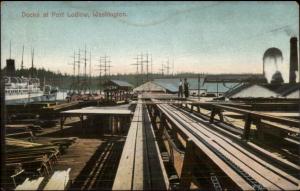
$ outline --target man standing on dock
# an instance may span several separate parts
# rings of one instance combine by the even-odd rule
[[[181,98],[183,97],[183,85],[182,80],[180,77],[179,88],[178,93],[178,97]]]
[[[184,80],[184,92],[185,98],[188,98],[189,96],[189,82],[188,84],[186,77]]]

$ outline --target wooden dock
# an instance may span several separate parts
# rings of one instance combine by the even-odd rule
[[[164,190],[168,188],[168,180],[158,148],[148,112],[141,102],[140,100],[137,104],[136,108],[126,140],[119,166],[115,179],[113,187],[113,190]]]
[[[162,128],[169,129],[170,134],[173,135],[174,140],[177,136],[182,137],[177,141],[185,146],[185,152],[182,164],[177,170],[180,175],[180,185],[181,189],[189,189],[192,183],[196,184],[195,178],[199,177],[198,171],[195,171],[195,163],[204,164],[212,167],[215,171],[211,170],[215,176],[205,175],[219,181],[212,181],[206,185],[209,188],[221,187],[223,189],[236,189],[249,190],[256,189],[279,190],[293,190],[298,188],[299,177],[294,177],[294,174],[289,174],[283,170],[284,168],[277,167],[272,164],[265,161],[265,159],[259,157],[247,148],[243,148],[243,144],[235,141],[231,138],[218,133],[212,129],[214,127],[208,124],[213,123],[212,118],[206,122],[194,116],[188,111],[184,111],[177,107],[166,104],[159,104],[156,106],[152,107],[154,116],[164,121]],[[273,120],[280,123],[285,122],[291,125],[295,125],[300,122],[271,116],[256,114],[255,112],[255,116],[263,117],[268,120]],[[217,106],[223,109],[233,109],[226,106]],[[298,165],[293,172],[295,172],[300,169]],[[284,165],[291,167],[288,162]],[[224,177],[230,178],[225,181]],[[271,160],[276,160],[270,156]],[[177,157],[178,161],[181,159]],[[202,160],[204,156],[205,161]],[[164,116],[162,119],[160,116]]]
[[[278,110],[274,112],[268,110],[273,107],[271,103],[260,103],[266,110],[258,109],[251,103],[236,103],[220,101],[216,102],[206,102],[194,100],[180,99],[174,97],[146,95],[130,105],[111,107],[89,107],[60,111],[60,126],[56,127],[58,136],[62,137],[77,132],[78,140],[70,148],[69,152],[61,156],[59,145],[69,146],[70,144],[61,140],[48,138],[52,145],[45,145],[41,143],[31,143],[11,138],[6,140],[9,145],[20,149],[14,149],[7,153],[7,160],[10,169],[19,173],[30,170],[41,171],[40,178],[33,180],[26,179],[18,188],[41,189],[41,185],[46,190],[63,190],[67,189],[90,190],[98,189],[127,190],[187,190],[191,189],[210,190],[295,190],[299,189],[300,174],[299,154],[296,148],[300,145],[299,137],[300,123],[291,103],[280,104],[285,108],[291,109],[289,113]],[[7,128],[30,130],[26,125],[11,125]],[[88,129],[98,129],[92,132],[95,136],[89,136]],[[64,123],[67,118],[67,123],[64,129]],[[79,117],[75,120],[70,117]],[[233,123],[232,119],[239,121]]]

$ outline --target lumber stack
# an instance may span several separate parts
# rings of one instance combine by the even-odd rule
[[[17,184],[15,177],[24,175],[24,172],[28,176],[35,176],[46,177],[50,176],[55,164],[57,163],[60,156],[69,146],[75,142],[76,138],[69,138],[53,139],[49,140],[46,144],[35,143],[18,139],[10,138],[6,138],[6,142],[7,148],[5,162],[6,166],[9,170],[8,169],[8,174],[11,178],[12,183],[16,186]],[[26,188],[29,180],[25,180],[24,184]]]
[[[71,168],[66,169],[68,170],[59,171],[55,171],[54,173],[49,180],[44,189],[45,190],[65,190],[69,182],[69,175]]]

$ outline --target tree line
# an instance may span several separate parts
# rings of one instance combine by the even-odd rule
[[[82,88],[83,87],[88,89],[97,90],[102,87],[103,82],[108,79],[120,80],[125,81],[131,84],[135,87],[152,79],[165,78],[198,78],[200,74],[196,73],[179,73],[172,75],[173,74],[167,75],[163,75],[160,73],[153,73],[146,75],[147,74],[140,75],[142,74],[115,74],[108,76],[101,76],[101,78],[98,76],[90,76],[92,77],[86,76],[87,77],[82,76],[78,77],[65,73],[58,72],[60,71],[55,72],[41,68],[30,68],[28,69],[17,69],[15,75],[19,77],[23,76],[24,77],[35,77],[40,79],[41,85],[47,84],[60,89],[66,90]],[[215,74],[222,78],[222,76],[229,76],[233,74]],[[5,67],[1,72],[5,75]],[[214,74],[201,74],[202,75],[207,75],[214,76]]]

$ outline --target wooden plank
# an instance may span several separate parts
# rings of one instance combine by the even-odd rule
[[[217,103],[219,104],[214,103],[200,102],[196,103],[193,103],[193,105],[202,106],[200,107],[206,106],[210,106],[212,109],[212,107],[226,110],[226,111],[230,111],[235,112],[241,114],[251,114],[252,116],[266,120],[283,124],[286,124],[295,127],[300,127],[300,121],[295,119],[288,118],[276,116],[274,115],[270,115],[270,113],[264,112],[257,112],[245,109],[236,108],[235,106],[238,104],[226,104],[222,105],[222,103]],[[269,103],[272,104],[274,103]]]
[[[221,105],[218,105],[214,104],[214,108],[215,107],[229,111],[236,112],[242,114],[250,114],[254,117],[256,117],[264,120],[268,120],[274,122],[275,122],[292,126],[300,128],[300,121],[295,119],[286,118],[275,116],[269,115],[259,112],[255,112],[248,110],[235,108],[233,107]]]
[[[31,180],[28,179],[30,178],[26,178],[24,182],[16,187],[15,190],[38,190],[39,187],[41,183],[44,179],[44,177],[39,177],[39,178]]]
[[[268,189],[275,190],[279,189],[290,190],[296,189],[295,182],[299,181],[276,168],[269,164],[267,169],[262,163],[266,166],[268,164],[248,152],[244,149],[223,136],[216,136],[216,132],[212,133],[212,131],[204,125],[192,123],[188,123],[190,128],[200,136],[212,145],[221,152],[227,157],[251,176],[256,179]],[[282,173],[290,178],[294,183],[285,179],[276,174],[269,170],[268,168],[271,168],[275,171]],[[179,111],[178,113],[176,114],[186,121],[188,121],[188,117],[181,115]],[[226,139],[228,141],[223,141]],[[235,148],[238,147],[239,149]]]
[[[69,174],[71,170],[71,168],[66,169],[68,170],[60,171],[55,171],[53,175],[51,177],[46,185],[43,190],[65,190],[67,185],[68,185],[69,179]]]
[[[166,190],[169,186],[168,176],[164,167],[163,160],[162,160],[158,145],[156,140],[155,135],[152,124],[151,123],[150,117],[148,112],[146,112],[144,116],[145,121],[144,121],[146,137],[146,141],[148,157],[149,163],[151,183],[151,188],[149,189],[156,190]]]
[[[241,189],[246,190],[253,190],[253,188],[238,174],[227,164],[222,160],[213,152],[205,145],[198,140],[197,138],[184,128],[181,124],[174,120],[172,120],[172,118],[168,113],[166,109],[161,105],[157,106],[164,112],[169,119],[171,119],[174,124],[177,128],[189,137],[195,144],[196,145],[195,148],[200,151],[213,161],[213,163],[217,166],[226,174],[232,179],[232,181],[236,183]],[[196,154],[200,153],[199,151],[198,153],[194,153]],[[201,153],[200,156],[201,158]]]
[[[166,189],[165,183],[158,182],[160,181],[164,182],[164,178],[162,174],[161,168],[157,168],[157,164],[161,164],[158,157],[157,147],[155,145],[154,138],[151,133],[151,124],[149,115],[139,100],[134,113],[134,119],[131,124],[126,140],[119,165],[113,187],[113,190],[140,190],[157,188]]]
[[[300,166],[297,165],[291,162],[286,159],[280,157],[274,153],[272,153],[253,143],[249,142],[243,142],[243,145],[246,145],[245,149],[246,148],[251,148],[251,150],[259,153],[268,158],[272,158],[272,160],[276,160],[278,162],[282,163],[282,164],[287,166],[290,170],[290,168],[295,169],[295,171],[300,170]],[[214,128],[221,132],[226,134],[227,136],[228,134],[232,141],[233,142],[235,142],[240,140],[240,137],[233,134],[218,126],[214,124],[213,124],[207,129],[209,130],[212,128]],[[271,165],[270,164],[266,162],[263,164],[269,165]],[[253,156],[251,153],[252,152],[247,152],[247,149],[246,152]],[[286,177],[288,177],[288,175],[283,175]],[[205,123],[207,122],[203,121],[205,125]],[[224,137],[222,133],[222,137]],[[255,156],[256,157],[258,158],[259,157]],[[237,146],[239,146],[238,144]],[[259,160],[261,159],[257,159]],[[283,171],[282,173],[284,173]]]
[[[188,141],[187,139],[186,149],[185,153],[184,158],[181,175],[180,176],[180,189],[185,190],[189,190],[190,188],[191,183],[192,179],[193,164],[194,158],[195,145],[193,141],[190,138]]]
[[[286,132],[295,133],[299,133],[300,122],[299,120],[286,117],[279,116],[273,115],[269,115],[272,113],[264,112],[256,112],[248,110],[242,109],[237,108],[223,105],[210,103],[202,103],[198,105],[204,106],[209,105],[211,106],[211,110],[213,111],[215,107],[222,109],[226,111],[229,111],[238,114],[233,114],[231,113],[227,116],[232,117],[240,118],[245,115],[248,115],[255,119],[260,119],[264,121],[266,122],[264,123],[277,123],[285,125],[286,126],[279,125],[275,125],[271,128],[276,128]],[[210,121],[214,121],[212,117],[214,112],[212,112],[211,119]],[[224,113],[226,114],[227,113],[228,115],[228,112]]]
[[[22,147],[26,148],[24,147],[27,147],[42,146],[42,144],[36,143],[31,142],[18,139],[10,138],[6,137],[5,139],[6,145],[11,146]]]
[[[130,127],[128,133],[124,146],[119,164],[119,166],[116,175],[113,186],[113,190],[131,190],[132,188],[133,174],[134,157],[134,153],[136,137],[138,123],[137,122],[133,122]]]
[[[134,172],[135,154],[136,142],[138,130],[138,126],[140,125],[139,120],[140,104],[138,103],[135,110],[134,115],[134,116],[137,120],[132,122],[129,129],[127,137],[125,143],[117,172],[113,186],[113,190],[128,190],[132,189],[132,185],[134,178]]]
[[[132,189],[135,190],[142,190],[150,187],[148,180],[149,180],[149,173],[147,168],[146,167],[148,164],[148,159],[145,152],[146,149],[144,143],[144,129],[143,122],[138,122],[137,136],[136,138],[134,160],[134,172]]]

